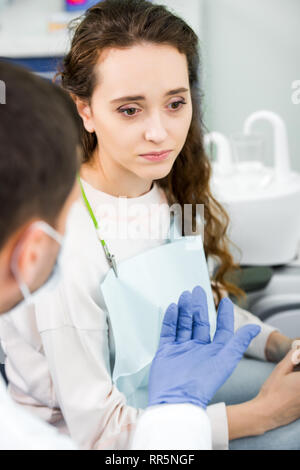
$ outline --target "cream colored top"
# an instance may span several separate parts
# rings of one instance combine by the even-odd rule
[[[14,400],[63,432],[68,433],[82,449],[125,449],[131,446],[133,433],[138,419],[145,411],[127,405],[125,397],[112,382],[111,373],[114,360],[114,349],[106,307],[100,289],[100,285],[109,268],[91,220],[81,200],[73,205],[68,222],[66,238],[62,260],[63,278],[56,290],[46,294],[32,307],[17,310],[9,319],[9,325],[0,320],[0,337],[7,356],[6,371],[9,381],[9,391]],[[228,430],[225,403],[208,406],[207,412],[211,423],[213,449],[228,449]],[[113,254],[121,261],[161,244],[163,240],[135,239],[106,239]],[[258,323],[263,330],[251,343],[248,352],[252,357],[264,359],[264,349],[267,338],[273,328],[261,323],[258,318],[235,306],[235,329],[247,323]],[[96,190],[84,182],[87,197],[97,215],[100,210],[102,226],[110,220],[111,212],[105,214],[105,203],[117,208],[119,199]],[[148,193],[138,198],[128,199],[128,209],[137,204],[162,204],[166,202],[164,193],[155,185]],[[128,214],[132,218],[145,217],[145,214]],[[154,210],[151,217],[156,215]]]

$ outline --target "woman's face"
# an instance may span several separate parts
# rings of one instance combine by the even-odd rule
[[[90,106],[83,107],[80,112],[86,128],[89,132],[95,131],[98,141],[97,155],[99,156],[102,166],[112,171],[117,170],[119,176],[131,175],[148,182],[165,177],[170,171],[186,140],[192,117],[192,106],[186,56],[173,47],[166,45],[155,45],[147,43],[126,49],[107,49],[101,56],[95,69],[97,80]],[[171,150],[167,158],[155,160],[139,156],[146,153],[157,152],[165,150]]]

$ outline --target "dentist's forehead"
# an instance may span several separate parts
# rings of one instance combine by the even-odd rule
[[[166,45],[159,45],[148,44],[144,45],[137,45],[130,48],[122,49],[111,49],[104,51],[95,67],[96,76],[98,77],[98,86],[105,95],[105,99],[112,101],[118,100],[124,96],[141,96],[147,99],[148,94],[158,94],[164,96],[174,90],[181,90],[177,93],[183,93],[189,90],[188,69],[186,56],[172,46]]]

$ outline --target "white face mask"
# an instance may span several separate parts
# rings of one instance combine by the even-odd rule
[[[62,251],[63,241],[64,237],[59,233],[52,227],[44,221],[38,221],[33,223],[30,228],[38,228],[55,240],[61,247],[60,251],[53,269],[48,279],[42,286],[32,293],[30,291],[28,287],[22,278],[18,270],[18,259],[21,247],[17,247],[13,256],[11,268],[20,289],[23,295],[24,300],[17,304],[14,308],[20,307],[22,304],[29,305],[33,304],[34,302],[39,296],[47,291],[48,292],[54,289],[60,281],[61,275],[60,260]]]

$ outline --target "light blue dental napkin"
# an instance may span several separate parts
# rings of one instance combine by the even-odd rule
[[[130,405],[144,408],[147,404],[147,388],[150,365],[158,346],[162,322],[166,310],[170,303],[177,303],[180,295],[185,290],[191,291],[198,284],[206,291],[212,339],[216,328],[216,313],[201,236],[197,235],[173,240],[165,244],[124,261],[118,264],[118,278],[111,269],[101,286],[111,322],[115,346],[115,361],[112,378],[118,389],[125,394]]]

